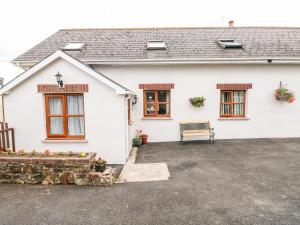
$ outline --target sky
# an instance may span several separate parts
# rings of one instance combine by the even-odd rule
[[[0,41],[0,77],[4,77],[6,82],[23,71],[11,65],[8,62],[43,40],[58,30],[65,28],[101,28],[134,27],[190,27],[227,26],[228,20],[235,20],[235,26],[292,26],[300,27],[300,16],[299,12],[300,4],[299,0],[287,0],[283,1],[275,0],[206,0],[151,0],[147,1],[143,0],[25,0],[0,0],[0,26],[1,30]]]

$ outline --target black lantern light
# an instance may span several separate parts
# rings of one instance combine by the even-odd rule
[[[55,75],[53,76],[56,76],[56,79],[59,86],[59,88],[63,88],[63,82],[61,78],[62,78],[62,76],[59,72]]]

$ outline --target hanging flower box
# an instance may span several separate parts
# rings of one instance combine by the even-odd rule
[[[295,101],[296,98],[295,97],[294,93],[286,88],[285,88],[281,86],[277,90],[276,88],[275,95],[276,100],[280,101],[285,102],[291,103]]]
[[[204,106],[204,102],[206,99],[202,96],[197,96],[199,97],[194,97],[189,99],[190,102],[193,106],[198,107]]]

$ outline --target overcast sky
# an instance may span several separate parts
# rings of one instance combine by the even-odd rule
[[[217,26],[227,26],[228,20],[234,20],[236,26],[300,26],[300,17],[299,12],[300,6],[300,2],[296,0],[273,1],[253,0],[160,0],[152,0],[148,1],[142,0],[25,0],[0,0],[0,26],[1,30],[0,41],[0,77],[3,76],[8,80],[21,71],[4,63],[12,59],[35,45],[58,30],[64,28],[97,28],[120,27],[154,27]]]

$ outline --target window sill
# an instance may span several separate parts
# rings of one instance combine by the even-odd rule
[[[142,118],[140,119],[142,120],[174,120],[170,117],[144,117]]]
[[[44,143],[87,143],[88,141],[89,140],[85,140],[81,139],[83,140],[67,139],[46,139],[41,141]]]
[[[226,120],[224,121],[229,120],[250,120],[250,118],[244,117],[235,117],[237,118],[233,117],[230,117],[226,118],[220,118],[217,120]]]

